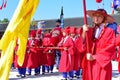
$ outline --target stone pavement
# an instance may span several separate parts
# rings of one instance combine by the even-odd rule
[[[45,75],[40,75],[42,74],[35,76],[35,74],[34,76],[32,72],[32,75],[25,78],[20,78],[16,77],[17,73],[17,70],[11,70],[9,79],[12,80],[60,80],[62,77],[61,73],[57,73],[59,72],[55,69],[54,68],[54,73],[48,73],[50,74],[46,73]],[[113,71],[113,73],[112,80],[120,80],[119,77],[118,73],[117,68],[118,65],[116,61],[112,61]],[[75,80],[83,80],[81,78],[79,79],[72,79]]]

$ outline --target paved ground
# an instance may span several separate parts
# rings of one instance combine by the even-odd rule
[[[56,69],[54,69],[54,73],[45,74],[44,76],[40,74],[41,75],[34,76],[34,75],[26,77],[27,78],[20,78],[16,77],[17,73],[17,71],[15,70],[11,70],[10,74],[10,78],[8,79],[13,80],[60,80],[62,78],[60,73],[58,73]],[[120,80],[119,77],[117,69],[117,65],[118,66],[116,61],[111,62],[113,63],[113,73],[112,80]],[[76,80],[83,80],[81,78],[79,79],[73,79]],[[33,74],[33,73],[32,72],[32,74]]]

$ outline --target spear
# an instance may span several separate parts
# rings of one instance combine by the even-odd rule
[[[87,69],[88,71],[87,74],[89,74],[88,76],[90,77],[88,77],[88,80],[92,80],[92,71],[91,71],[91,63],[90,63],[91,62],[85,59],[85,63],[86,65],[85,65],[85,69]],[[86,0],[83,0],[83,10],[84,10],[84,24],[86,24],[87,26],[88,22],[87,22],[87,15],[86,15]],[[87,53],[89,53],[90,52],[90,47],[89,47],[88,31],[86,32],[86,36],[85,37],[86,37],[86,47],[87,47]],[[84,76],[83,76],[83,80],[84,80]],[[86,55],[85,55],[85,58],[86,58]],[[86,74],[86,71],[85,71]],[[84,75],[84,74],[83,74]],[[85,80],[86,80],[86,79]]]

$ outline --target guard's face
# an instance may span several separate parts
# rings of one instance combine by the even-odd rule
[[[93,18],[93,22],[96,24],[98,24],[98,25],[102,23],[104,19],[104,16],[100,14],[94,14]]]
[[[56,22],[56,27],[59,27],[61,24],[62,23]]]
[[[32,36],[30,37],[32,40],[36,38]]]
[[[66,34],[67,33],[63,32],[63,36],[66,36]]]
[[[71,35],[70,33],[71,37],[75,37],[75,34],[73,32]]]
[[[36,37],[40,38],[41,34],[36,34]]]

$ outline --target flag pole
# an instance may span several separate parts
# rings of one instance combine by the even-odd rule
[[[90,61],[89,61],[85,59],[85,64],[88,64],[84,67],[87,67],[87,70],[89,70],[87,74],[90,74],[88,76],[89,80],[92,80],[92,76],[91,65]],[[88,25],[87,19],[86,6],[86,0],[83,0],[83,5],[84,17],[84,24]],[[86,41],[87,53],[90,53],[89,41],[88,36],[88,31],[86,31],[86,36],[85,34]],[[85,57],[86,59],[86,54]],[[85,72],[86,72],[86,71],[85,70]],[[83,73],[83,75],[84,75],[84,74]],[[84,80],[84,79],[83,78],[83,80]]]
[[[64,30],[64,19],[63,15],[64,17],[63,9],[63,5],[61,8],[60,21],[61,19],[61,26]]]
[[[83,0],[83,4],[84,16],[84,24],[88,24],[87,20],[86,9],[86,0]]]

